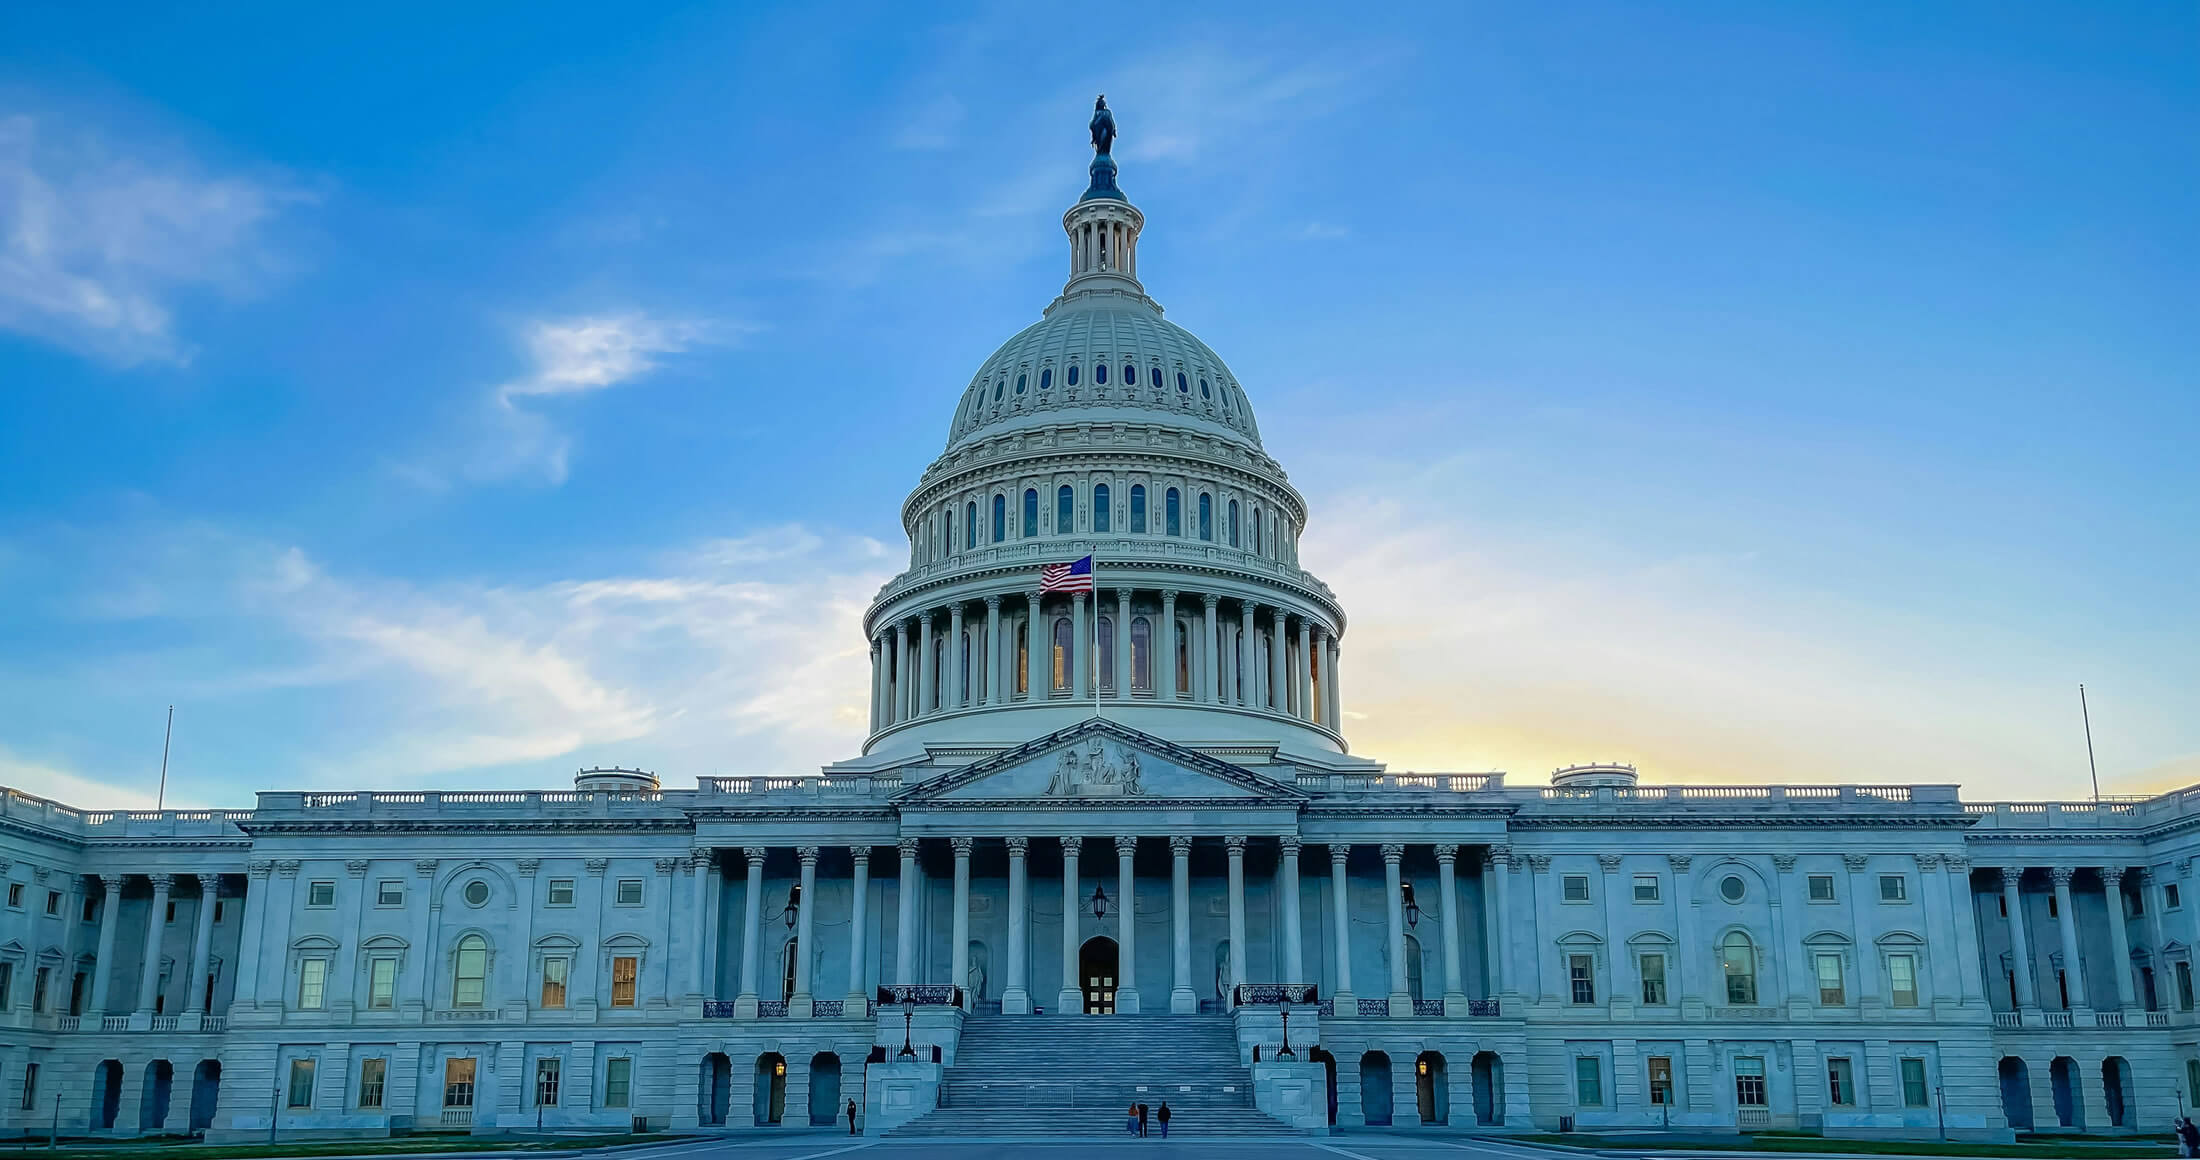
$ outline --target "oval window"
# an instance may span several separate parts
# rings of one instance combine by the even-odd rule
[[[1095,371],[1095,380],[1096,384],[1105,385],[1107,381],[1108,371],[1108,366],[1104,363],[1096,364]]]
[[[1180,393],[1188,393],[1187,380],[1184,372],[1179,372],[1176,377],[1177,385]]]
[[[994,401],[1001,401],[1005,388],[1005,384],[997,384],[994,394]]]
[[[1079,384],[1079,369],[1077,365],[1073,363],[1068,367],[1066,381],[1068,385],[1073,387]]]
[[[1132,364],[1126,363],[1123,368],[1123,380],[1126,385],[1134,385],[1137,382],[1135,368]]]
[[[1208,384],[1203,380],[1201,384],[1201,394],[1203,399],[1211,399],[1211,393]]]
[[[1730,903],[1736,903],[1742,900],[1746,892],[1745,882],[1738,876],[1730,875],[1721,880],[1719,889],[1721,896]]]
[[[1024,393],[1026,386],[1027,375],[1023,374],[1019,374],[1017,382],[1017,390],[1019,394]]]
[[[480,907],[488,901],[490,894],[489,886],[485,881],[475,880],[468,883],[463,889],[463,899],[469,906]]]
[[[1152,387],[1157,390],[1162,388],[1163,384],[1163,377],[1161,369],[1157,367],[1151,369],[1150,379]]]
[[[1044,368],[1041,373],[1039,387],[1042,391],[1050,389],[1051,385],[1052,373],[1051,368]]]

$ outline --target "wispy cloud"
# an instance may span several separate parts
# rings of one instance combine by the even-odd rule
[[[176,300],[192,291],[210,290],[229,295],[247,294],[279,270],[280,262],[265,235],[270,222],[289,206],[311,200],[309,193],[286,184],[246,176],[208,174],[196,161],[151,144],[116,144],[97,133],[26,113],[0,116],[0,326],[124,366],[145,361],[188,362],[193,350],[175,324]]]

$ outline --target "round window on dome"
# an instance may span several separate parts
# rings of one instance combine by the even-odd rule
[[[1073,363],[1068,367],[1066,381],[1068,385],[1073,387],[1079,384],[1079,368],[1077,364]]]
[[[1099,385],[1106,385],[1108,377],[1108,366],[1104,363],[1098,363],[1095,367],[1095,382]]]
[[[1721,896],[1730,903],[1739,903],[1746,894],[1746,885],[1741,877],[1734,875],[1730,875],[1722,879],[1719,888]]]
[[[1040,378],[1039,387],[1042,391],[1050,389],[1052,377],[1052,372],[1051,368],[1042,369]]]
[[[490,888],[486,882],[478,879],[467,883],[462,892],[462,896],[467,905],[474,907],[484,906],[490,897]]]

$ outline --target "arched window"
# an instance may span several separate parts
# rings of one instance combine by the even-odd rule
[[[1177,385],[1180,393],[1188,393],[1188,387],[1186,384],[1186,377],[1183,372],[1179,371],[1176,377]]]
[[[1104,363],[1096,363],[1094,374],[1096,384],[1103,385],[1107,384],[1108,374],[1108,365]]]
[[[1106,483],[1094,485],[1093,498],[1092,531],[1096,533],[1109,533],[1112,529],[1112,518],[1110,488]]]
[[[999,402],[1003,397],[1005,390],[1005,382],[996,385],[996,389],[993,395],[995,402]]]
[[[1232,499],[1229,504],[1227,511],[1227,528],[1228,542],[1231,547],[1240,547],[1239,520],[1239,501]]]
[[[1201,395],[1203,399],[1211,399],[1211,393],[1205,380],[1201,381]]]
[[[1152,689],[1151,673],[1151,623],[1147,617],[1134,617],[1130,627],[1131,665],[1132,691],[1150,693]]]
[[[1754,1006],[1757,1001],[1756,968],[1753,943],[1746,933],[1737,930],[1727,935],[1721,946],[1721,958],[1726,984],[1727,1004],[1733,1006]]]
[[[1021,695],[1029,693],[1030,626],[1029,621],[1018,623],[1015,635],[1015,647],[1016,661],[1013,682],[1014,693]]]
[[[1053,628],[1052,667],[1051,688],[1057,691],[1069,690],[1074,658],[1074,635],[1070,619],[1064,617],[1055,619]]]
[[[1115,688],[1114,670],[1115,666],[1114,621],[1111,616],[1100,616],[1097,620],[1097,634],[1095,642],[1095,656],[1098,686],[1102,691],[1113,692]]]
[[[992,498],[992,542],[999,543],[1005,539],[1005,496],[997,494]]]
[[[1262,514],[1257,505],[1250,509],[1251,550],[1258,555],[1262,550]]]
[[[1023,526],[1022,537],[1027,538],[1035,538],[1038,534],[1038,495],[1035,489],[1026,489],[1023,498]]]
[[[966,503],[965,519],[966,535],[966,549],[975,549],[978,545],[978,520],[977,511],[974,501]]]
[[[1176,659],[1176,678],[1175,691],[1178,696],[1185,696],[1192,691],[1190,638],[1191,630],[1187,622],[1179,620],[1175,639]]]
[[[1177,489],[1171,488],[1165,492],[1165,533],[1173,537],[1182,536],[1180,495]]]
[[[1025,374],[1020,373],[1017,378],[1017,394],[1025,393],[1027,377]]]
[[[1063,485],[1058,488],[1054,532],[1058,535],[1069,535],[1075,533],[1074,516],[1074,494],[1071,486]]]
[[[1133,485],[1130,492],[1130,524],[1129,531],[1133,534],[1143,534],[1147,531],[1146,504],[1146,493],[1144,485]]]
[[[947,554],[951,555],[955,552],[954,519],[954,514],[951,508],[942,513],[945,531],[943,542]]]
[[[1044,368],[1041,373],[1039,385],[1039,389],[1043,391],[1050,389],[1052,378],[1052,372],[1051,368]]]
[[[452,1003],[454,1007],[478,1008],[484,1006],[486,978],[488,963],[488,944],[480,934],[468,934],[458,942],[455,955]]]
[[[1123,381],[1126,386],[1135,386],[1137,379],[1135,366],[1129,363],[1125,363],[1123,367]]]
[[[1163,377],[1161,369],[1158,366],[1151,369],[1150,379],[1151,385],[1156,390],[1162,389],[1163,384]]]
[[[1066,381],[1068,385],[1073,387],[1079,384],[1079,369],[1077,364],[1071,363],[1067,370],[1067,374]]]
[[[1200,540],[1212,542],[1213,538],[1213,502],[1211,494],[1203,493],[1199,496],[1198,533]]]
[[[971,698],[972,684],[972,634],[966,629],[961,638],[961,645],[958,663],[960,675],[958,685],[966,701]]]
[[[929,709],[940,708],[945,700],[945,678],[948,674],[947,659],[947,633],[941,633],[932,640],[931,668],[933,704],[923,707]]]

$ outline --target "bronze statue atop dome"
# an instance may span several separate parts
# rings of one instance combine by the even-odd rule
[[[1115,122],[1103,94],[1096,98],[1094,114],[1088,126],[1095,155],[1089,169],[1091,181],[1086,192],[1080,200],[1104,199],[1122,201],[1128,201],[1116,183],[1117,167],[1109,153],[1117,134]]]
[[[1096,98],[1095,111],[1089,125],[1094,151],[1101,155],[1109,154],[1116,135],[1115,123],[1103,93]]]

